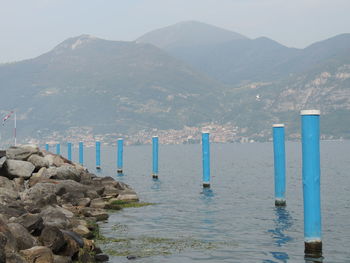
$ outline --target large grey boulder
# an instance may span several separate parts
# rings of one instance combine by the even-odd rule
[[[37,171],[44,167],[48,168],[49,166],[49,161],[44,158],[45,157],[40,156],[37,154],[33,154],[28,158],[28,162],[31,162],[35,167],[35,168]]]
[[[10,223],[9,222],[8,227],[12,234],[15,238],[17,243],[17,248],[20,250],[27,249],[32,247],[38,245],[38,241],[32,236],[30,234],[27,230],[27,229],[22,226],[21,224],[15,223]]]
[[[30,145],[26,145],[24,146],[13,146],[6,150],[6,155],[7,159],[20,160],[27,160],[32,154],[36,154],[39,153],[39,148],[35,146]]]
[[[81,175],[80,177],[81,172],[73,166],[71,165],[63,165],[59,167],[57,167],[56,171],[56,175],[52,176],[51,178],[55,179],[66,180],[73,180],[77,182],[79,182],[81,179]]]
[[[4,165],[6,171],[7,177],[11,179],[15,178],[22,177],[26,179],[30,178],[35,168],[35,166],[31,163],[26,161],[16,160],[11,160],[7,159]]]
[[[60,229],[66,229],[70,227],[71,225],[70,219],[61,211],[63,210],[53,207],[49,206],[42,210],[40,214],[40,215],[43,219],[45,227],[46,226],[54,226],[59,228]]]
[[[52,205],[57,203],[56,190],[56,185],[52,183],[37,183],[37,184],[21,193],[21,198],[28,209],[33,210],[29,208],[39,208],[43,207],[47,205]]]

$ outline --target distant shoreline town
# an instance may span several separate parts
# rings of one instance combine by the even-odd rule
[[[146,145],[152,143],[152,136],[158,135],[161,144],[175,145],[184,144],[197,144],[201,142],[201,135],[202,131],[208,131],[210,134],[210,141],[213,143],[244,143],[265,142],[272,141],[271,132],[270,130],[264,130],[259,133],[247,135],[248,133],[247,128],[240,128],[231,124],[227,124],[223,125],[210,123],[199,127],[190,127],[186,126],[182,129],[173,129],[163,130],[155,129],[141,130],[135,133],[127,135],[120,133],[95,134],[91,127],[75,127],[68,130],[64,133],[54,132],[41,138],[26,138],[23,143],[27,143],[39,145],[49,143],[47,144],[53,145],[57,143],[61,143],[63,144],[69,142],[73,143],[84,142],[87,147],[94,146],[96,141],[99,141],[105,144],[115,145],[118,138],[124,138],[125,145]],[[300,134],[290,134],[286,136],[286,140],[292,141],[296,141],[300,139]],[[344,138],[338,137],[321,135],[321,140],[341,140]]]

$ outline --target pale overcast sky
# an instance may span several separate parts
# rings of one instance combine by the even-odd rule
[[[186,20],[195,20],[219,26],[242,34],[252,38],[265,36],[291,47],[304,47],[314,42],[328,38],[338,34],[350,32],[350,0],[0,0],[0,62],[8,62],[37,56],[48,51],[67,38],[83,34],[90,34],[102,38],[114,40],[132,40],[151,30]]]

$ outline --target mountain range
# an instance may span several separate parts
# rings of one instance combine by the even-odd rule
[[[65,40],[47,53],[35,58],[14,63],[0,65],[0,82],[2,94],[0,98],[0,110],[4,115],[8,109],[16,109],[23,128],[21,137],[42,137],[56,132],[61,133],[77,127],[90,127],[93,133],[106,134],[115,132],[131,134],[144,129],[180,129],[186,126],[200,126],[204,123],[231,123],[240,128],[241,135],[265,141],[270,137],[271,123],[284,122],[289,126],[288,136],[296,139],[299,127],[299,109],[318,108],[322,111],[322,130],[325,138],[349,138],[348,131],[350,127],[350,34],[342,34],[311,45],[303,49],[289,48],[265,37],[251,39],[240,34],[199,22],[189,21],[150,32],[131,42],[103,40],[89,35],[83,35]]]

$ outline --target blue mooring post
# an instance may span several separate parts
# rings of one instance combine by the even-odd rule
[[[285,194],[286,190],[285,166],[285,137],[284,124],[273,124],[273,138],[274,160],[274,169],[275,191],[275,206],[285,206],[286,204]]]
[[[117,172],[118,174],[122,174],[123,172],[123,139],[121,138],[119,138],[117,142],[117,148],[118,146],[117,152],[118,150],[117,157]]]
[[[45,144],[45,150],[48,151],[49,151],[49,144]]]
[[[304,210],[304,230],[305,252],[305,257],[318,258],[322,257],[322,242],[321,219],[320,188],[320,110],[303,110],[301,113],[302,137],[302,172],[303,188]]]
[[[154,136],[152,137],[153,153],[153,169],[152,176],[154,179],[158,179],[158,172],[159,174],[158,167],[158,136]]]
[[[203,132],[202,135],[202,150],[203,168],[203,187],[205,188],[209,188],[210,186],[210,153],[209,136],[209,132]]]
[[[82,166],[84,163],[84,155],[83,146],[83,142],[79,142],[79,162]]]
[[[60,155],[60,143],[57,143],[56,146],[56,154],[59,155]]]
[[[72,161],[72,143],[68,143],[67,146],[68,160]]]
[[[98,141],[96,141],[96,147],[95,145],[96,151],[96,169],[99,169],[97,170],[101,169],[101,165],[100,152],[101,143]]]

